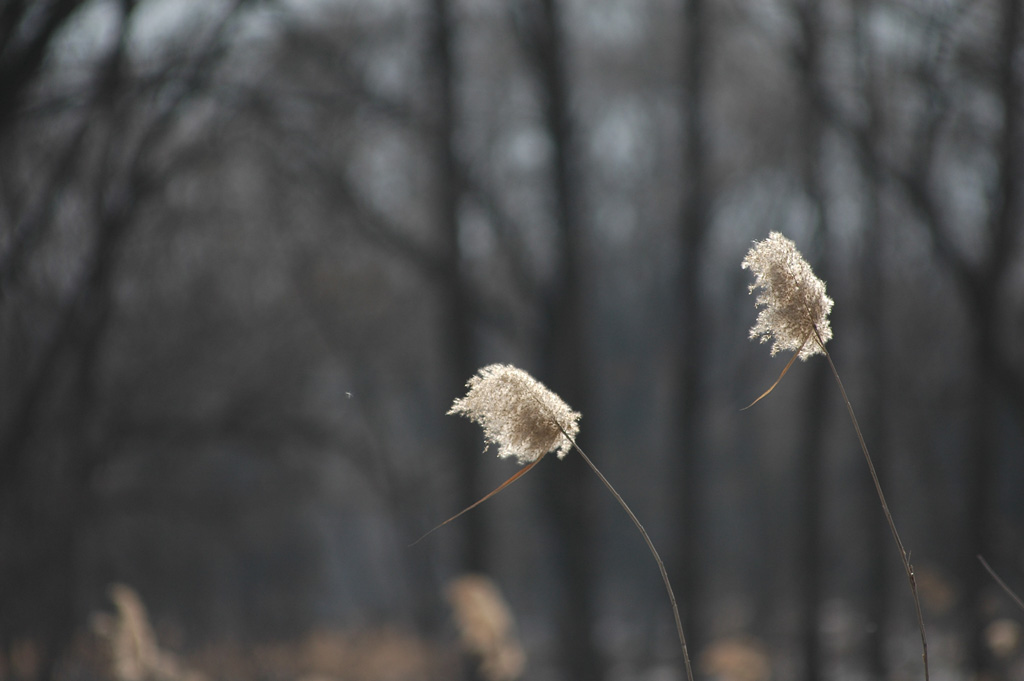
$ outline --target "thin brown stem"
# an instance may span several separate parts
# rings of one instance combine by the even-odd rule
[[[788,372],[810,338],[809,333],[799,348],[795,352],[774,383],[756,399],[748,405],[739,411],[748,410],[772,392],[779,384],[783,378]]]
[[[999,576],[982,556],[978,554],[977,558],[985,569],[997,583],[1006,593],[1023,611],[1024,609],[1024,602]]]
[[[525,466],[506,480],[495,489],[480,499],[431,529],[413,542],[409,546],[414,546],[431,534],[494,496],[521,477],[545,457],[541,456],[536,459]]]
[[[925,681],[929,681],[929,671],[926,634],[915,575],[907,553],[898,533],[891,513],[887,503],[872,459],[870,455],[851,403],[830,354],[826,348],[816,328],[814,332],[819,346],[822,350],[827,360],[842,396],[866,461],[889,528],[899,551],[905,572],[908,579],[912,594],[919,628],[922,646],[922,656],[924,667]]]
[[[685,668],[688,681],[694,681],[687,645],[675,596],[664,564],[645,529],[638,519],[620,495],[580,447],[576,443],[574,439],[569,438],[573,447],[594,472],[624,510],[637,528],[641,534],[657,564],[667,591],[673,612],[676,627],[682,650]]]

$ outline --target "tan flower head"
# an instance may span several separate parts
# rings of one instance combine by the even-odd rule
[[[522,676],[527,658],[517,635],[514,618],[496,583],[486,576],[477,574],[464,574],[448,583],[446,592],[464,648],[479,657],[481,676],[489,681],[514,681]]]
[[[578,422],[581,415],[574,411],[553,392],[524,371],[509,365],[493,364],[479,370],[467,383],[468,391],[466,396],[455,400],[448,414],[463,415],[482,426],[486,440],[499,446],[498,457],[515,456],[521,464],[534,462],[550,451],[556,451],[560,459],[572,448],[572,442],[579,430]]]
[[[762,343],[773,339],[772,356],[781,351],[799,351],[799,357],[804,360],[811,356],[823,352],[814,336],[815,329],[823,343],[833,338],[828,316],[835,302],[826,295],[825,283],[817,278],[792,241],[777,232],[771,232],[766,240],[755,243],[742,262],[742,268],[751,270],[757,278],[749,290],[762,289],[756,300],[756,306],[761,307],[755,324],[750,330],[750,339],[759,338]]]

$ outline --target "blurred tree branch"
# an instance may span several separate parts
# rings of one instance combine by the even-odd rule
[[[991,314],[991,306],[999,300],[1019,229],[1013,218],[1019,202],[1014,176],[1020,165],[1020,131],[1019,100],[1020,82],[1004,57],[1000,77],[1004,119],[1007,123],[997,145],[1000,169],[996,177],[991,211],[986,219],[987,245],[983,258],[976,263],[956,244],[953,228],[933,186],[934,151],[940,144],[948,104],[953,98],[935,71],[942,64],[931,62],[923,68],[922,85],[928,93],[929,103],[915,128],[913,149],[904,163],[886,157],[874,143],[872,126],[846,112],[823,87],[812,89],[812,101],[827,122],[850,141],[863,162],[877,168],[886,181],[900,189],[920,218],[939,262],[951,275],[966,298],[978,329],[985,329],[983,339],[996,382],[1020,414],[1024,414],[1024,368],[1015,366],[997,342],[998,333],[986,327],[997,324],[1003,315]],[[1004,53],[1019,41],[1019,35],[1007,28],[1003,37]],[[1008,17],[1000,25],[1013,27],[1020,22]]]
[[[74,11],[84,4],[82,0],[8,0],[0,11],[0,130],[6,130],[22,105],[24,95],[39,73],[54,37]]]
[[[39,246],[53,222],[62,187],[72,187],[85,201],[87,222],[77,228],[86,240],[41,343],[32,349],[22,383],[9,389],[11,398],[0,436],[0,543],[18,557],[6,556],[0,567],[0,592],[11,611],[0,629],[0,649],[5,649],[15,635],[37,636],[44,649],[42,676],[48,679],[70,642],[77,619],[75,587],[80,531],[90,523],[92,471],[106,456],[100,444],[109,436],[96,421],[98,365],[114,303],[113,290],[125,243],[141,207],[158,183],[159,173],[174,166],[160,160],[165,144],[171,141],[186,103],[201,98],[213,75],[216,60],[223,55],[227,31],[244,2],[234,3],[183,65],[169,61],[164,68],[182,75],[151,101],[122,97],[131,78],[124,48],[136,2],[121,1],[114,45],[99,66],[70,135],[48,171],[42,193],[22,205],[0,271],[0,303],[14,304],[20,283],[17,272]],[[44,31],[27,46],[23,58],[32,67],[15,72],[9,63],[3,76],[12,84],[0,106],[0,122],[6,135],[19,124],[16,105],[10,99],[34,82],[51,36],[62,27],[76,3],[38,4],[19,13],[9,7],[5,10],[29,22],[34,12],[45,12]],[[62,411],[71,416],[62,435],[43,415]],[[33,447],[33,436],[62,439],[57,447]],[[9,62],[19,47],[8,42],[5,48]],[[52,499],[44,509],[38,508],[37,498]],[[40,563],[51,566],[44,572],[33,571]]]

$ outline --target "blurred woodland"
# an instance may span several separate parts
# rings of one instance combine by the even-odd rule
[[[835,298],[831,351],[858,415],[917,576],[935,680],[1024,679],[1024,613],[977,561],[980,554],[1017,593],[1024,592],[1024,13],[1015,0],[0,0],[0,681],[81,680],[395,681],[462,678],[603,681],[684,679],[681,656],[663,585],[635,529],[578,456],[547,460],[499,495],[412,547],[415,538],[495,487],[517,469],[484,449],[478,427],[445,413],[478,366],[500,361],[527,369],[583,414],[579,441],[647,526],[674,583],[698,678],[728,681],[922,679],[921,646],[910,590],[842,400],[822,356],[796,363],[770,397],[741,412],[778,377],[788,359],[747,338],[757,313],[740,260],[773,229],[794,240]]]

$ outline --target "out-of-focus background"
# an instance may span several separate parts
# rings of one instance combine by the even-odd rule
[[[978,562],[981,554],[1011,588],[1024,590],[1024,27],[1019,0],[6,0],[0,4],[0,679],[406,680],[467,678],[596,681],[683,679],[682,657],[662,580],[636,529],[577,456],[546,460],[504,492],[412,547],[415,539],[519,470],[484,450],[478,427],[444,413],[478,366],[501,361],[529,370],[583,414],[579,441],[646,525],[675,585],[697,677],[738,681],[923,678],[920,638],[910,590],[850,421],[824,357],[798,362],[768,399],[740,411],[776,379],[788,359],[747,338],[756,312],[740,262],[752,243],[776,229],[795,241],[835,298],[831,350],[862,426],[919,585],[933,679],[1023,679],[1022,611]]]

